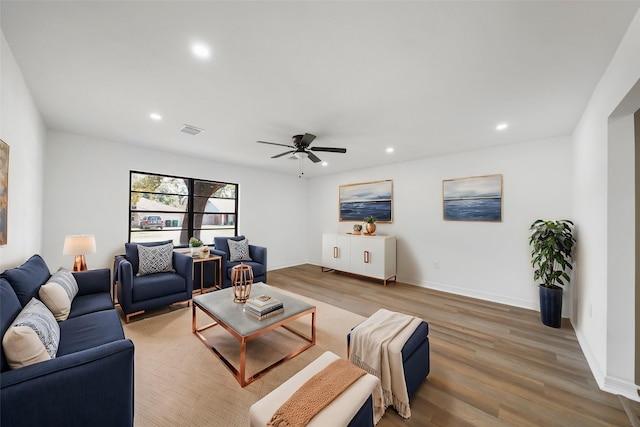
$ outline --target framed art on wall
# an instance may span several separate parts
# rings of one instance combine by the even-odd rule
[[[361,222],[366,217],[373,216],[377,222],[392,222],[393,194],[393,180],[385,180],[372,182],[343,185],[339,186],[339,221],[356,221]]]
[[[490,175],[443,180],[443,219],[453,221],[485,221],[502,222],[502,174]]]
[[[8,225],[7,221],[8,203],[8,179],[9,157],[9,146],[0,139],[0,245],[7,245],[7,233]]]

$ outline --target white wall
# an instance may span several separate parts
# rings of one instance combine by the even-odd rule
[[[634,381],[635,361],[635,242],[633,237],[635,233],[635,144],[633,115],[626,116],[609,120],[608,132],[609,148],[608,165],[608,242],[619,242],[616,249],[608,250],[607,267],[607,281],[609,289],[607,293],[607,347],[617,349],[607,360],[607,377],[619,379],[625,378],[628,372],[630,376],[625,380]]]
[[[633,122],[620,117],[609,120],[611,115],[640,79],[640,12],[635,17],[609,66],[595,90],[573,134],[573,147],[575,162],[573,191],[574,197],[573,209],[579,230],[577,248],[578,258],[576,310],[573,321],[579,341],[596,379],[602,389],[637,399],[634,382],[634,313],[633,304],[635,293],[633,279],[635,275],[633,261],[637,262],[633,239],[635,224],[631,213],[634,194],[632,163],[633,140],[625,129]]]
[[[537,218],[552,219],[571,218],[571,193],[572,161],[569,136],[403,163],[357,171],[311,180],[309,193],[315,196],[310,201],[309,218],[319,225],[311,231],[309,238],[310,261],[321,265],[321,232],[349,232],[354,222],[338,223],[338,185],[387,179],[393,179],[394,205],[394,224],[378,224],[376,234],[391,234],[397,236],[398,281],[533,309],[539,309],[538,291],[533,279],[528,242],[530,224]],[[442,180],[446,179],[490,174],[503,173],[503,221],[499,223],[481,222],[454,222],[442,220]],[[572,305],[565,302],[566,317]],[[570,300],[570,293],[565,299]]]
[[[4,34],[0,29],[1,38],[0,43],[0,138],[10,146],[9,182],[8,195],[8,244],[0,247],[0,271],[19,265],[32,255],[41,251],[42,217],[42,185],[43,178],[42,167],[45,136],[45,127],[20,70],[6,41]]]
[[[537,289],[533,282],[529,260],[528,227],[536,218],[570,218],[570,138],[558,138],[393,165],[309,180],[171,154],[93,138],[54,131],[47,134],[45,173],[43,255],[52,269],[73,264],[71,257],[61,255],[65,234],[90,233],[96,234],[98,253],[86,256],[89,268],[110,267],[114,255],[122,252],[127,236],[129,170],[137,170],[240,183],[240,233],[246,234],[251,241],[269,247],[269,268],[274,269],[310,261],[319,265],[321,258],[321,235],[323,231],[349,231],[354,223],[338,223],[338,185],[350,183],[386,179],[394,180],[394,224],[378,224],[378,233],[398,235],[398,268],[400,281],[534,309],[538,308]],[[442,220],[442,179],[479,175],[502,172],[504,179],[503,223],[447,222]]]
[[[73,257],[61,255],[65,235],[83,233],[96,234],[97,253],[86,256],[89,268],[112,267],[114,255],[122,253],[128,238],[129,174],[131,170],[239,183],[239,233],[246,235],[251,243],[268,247],[268,269],[274,269],[306,262],[306,235],[298,232],[308,225],[306,218],[306,195],[304,182],[295,176],[279,174],[137,147],[120,143],[55,131],[49,131],[47,137],[45,170],[43,255],[52,270],[62,266],[69,268],[73,265]]]

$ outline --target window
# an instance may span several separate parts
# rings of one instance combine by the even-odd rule
[[[129,242],[146,242],[166,240],[172,240],[175,246],[188,246],[189,239],[194,236],[198,238],[208,245],[212,244],[215,236],[237,236],[238,198],[238,184],[146,173],[130,171]]]

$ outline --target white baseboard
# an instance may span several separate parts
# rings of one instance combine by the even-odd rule
[[[600,389],[603,391],[617,395],[621,395],[631,400],[640,402],[640,397],[638,394],[638,386],[632,382],[618,378],[606,375],[605,372],[597,361],[597,360],[587,341],[583,335],[578,329],[574,327],[575,332],[580,346],[587,361],[591,371]]]
[[[621,395],[631,400],[635,401],[640,402],[640,397],[638,394],[638,388],[634,383],[624,380],[609,376],[604,377],[604,387],[602,387],[602,390],[616,395]]]
[[[580,331],[574,326],[574,330],[576,334],[577,339],[581,349],[586,359],[592,373],[600,389],[604,391],[605,383],[605,376],[604,372],[593,352],[588,344],[588,342]]]
[[[431,281],[421,281],[413,280],[399,276],[398,281],[411,284],[422,287],[454,294],[512,306],[538,311],[538,307],[529,301],[513,298],[506,297],[503,295],[494,294],[485,292],[480,292],[468,289]]]
[[[285,268],[293,267],[302,265],[307,264],[312,264],[314,263],[310,263],[298,261],[290,261],[292,262],[287,262],[276,265],[269,265],[267,271],[277,270]]]
[[[512,298],[504,297],[504,295],[493,294],[484,292],[477,292],[464,288],[457,287],[436,282],[416,280],[398,275],[396,281],[425,288],[454,294],[508,305],[538,311],[538,306],[535,304],[529,301]],[[310,261],[309,264],[321,266],[321,262]]]

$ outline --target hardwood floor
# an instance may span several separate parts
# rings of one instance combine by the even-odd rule
[[[268,284],[331,304],[367,317],[381,307],[421,317],[430,324],[431,373],[411,400],[412,417],[408,420],[401,419],[391,407],[377,426],[381,427],[402,426],[591,426],[631,426],[630,422],[617,396],[599,390],[577,341],[573,328],[566,319],[559,330],[542,325],[538,312],[445,293],[401,283],[384,287],[381,282],[335,272],[322,273],[319,266],[303,265],[268,272]]]

